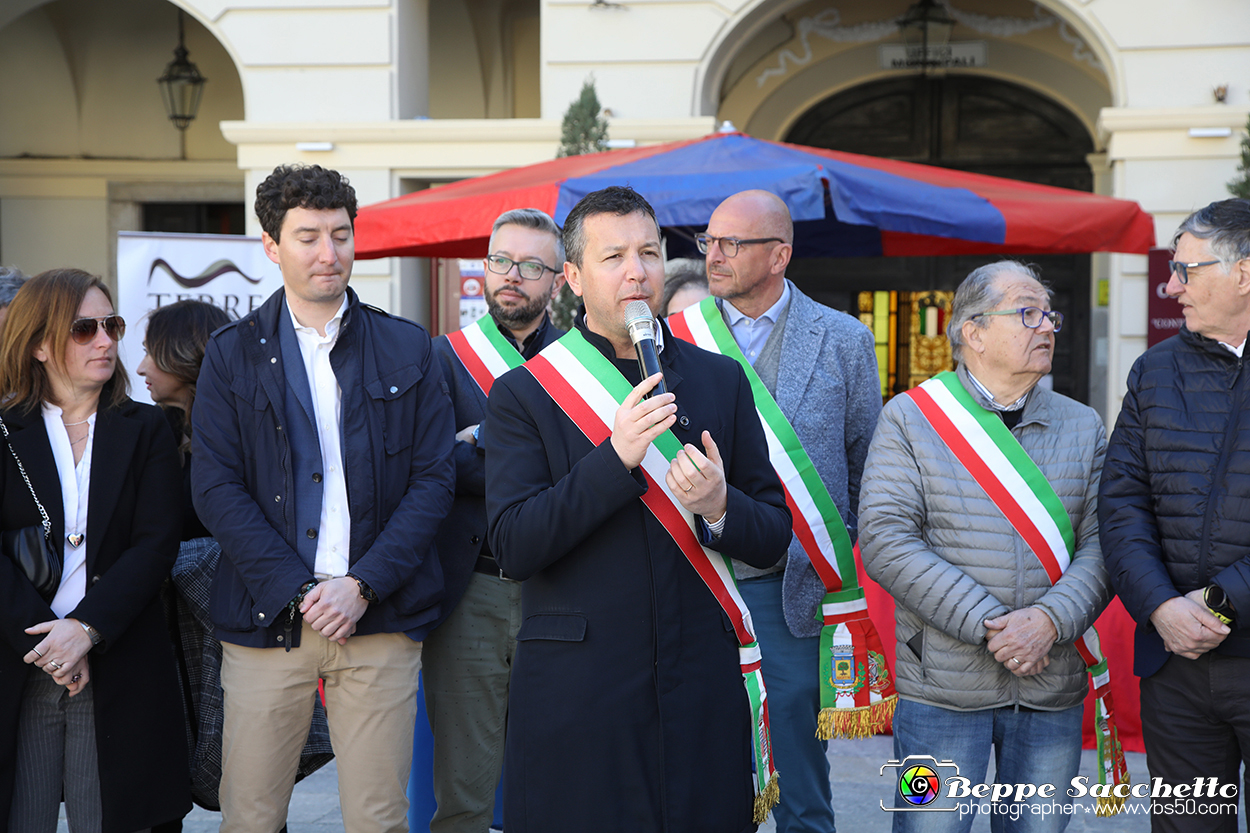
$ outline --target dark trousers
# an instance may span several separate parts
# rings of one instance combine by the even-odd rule
[[[1187,785],[1191,792],[1196,778],[1218,778],[1218,785],[1235,785],[1238,793],[1232,797],[1152,797],[1151,829],[1156,833],[1237,833],[1237,801],[1250,781],[1242,782],[1241,768],[1250,753],[1250,659],[1207,653],[1193,661],[1173,654],[1156,674],[1141,680],[1141,715],[1151,781],[1158,777],[1167,785]]]

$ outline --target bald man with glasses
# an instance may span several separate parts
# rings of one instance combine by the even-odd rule
[[[860,478],[882,400],[872,333],[856,319],[815,302],[785,277],[793,251],[793,226],[787,205],[767,191],[745,191],[727,198],[712,214],[706,232],[695,238],[705,256],[709,286],[722,320],[811,460],[850,539],[854,542]],[[773,743],[781,785],[780,802],[774,812],[778,833],[829,833],[835,829],[826,741],[817,738],[818,716],[822,708],[820,682],[821,604],[827,591],[800,539],[793,537],[777,565],[762,570],[736,560],[732,562],[740,592],[750,608],[763,654],[763,675],[767,685]],[[853,586],[855,577],[842,576]]]

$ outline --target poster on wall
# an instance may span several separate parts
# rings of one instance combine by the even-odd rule
[[[1176,299],[1166,293],[1171,273],[1167,263],[1173,256],[1172,250],[1164,248],[1151,248],[1148,257],[1148,287],[1149,285],[1147,332],[1147,348],[1151,347],[1178,333],[1185,320],[1182,307]]]
[[[460,280],[460,314],[459,327],[463,328],[473,323],[488,312],[485,296],[485,276],[483,260],[467,260],[463,259],[458,261]]]
[[[215,304],[236,319],[259,307],[282,283],[279,268],[265,255],[260,238],[239,236],[134,232],[120,232],[117,240],[118,312],[127,322],[127,333],[120,345],[121,358],[131,378],[131,395],[136,401],[149,402],[145,380],[135,372],[144,355],[143,344],[147,314],[156,308],[189,299]]]

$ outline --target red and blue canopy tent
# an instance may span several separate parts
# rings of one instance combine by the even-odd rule
[[[426,190],[361,208],[355,223],[357,258],[412,256],[451,258],[484,258],[493,221],[506,210],[528,206],[544,210],[562,224],[569,211],[585,194],[610,185],[630,185],[650,201],[663,228],[703,228],[721,200],[739,191],[760,188],[784,198],[795,221],[795,257],[989,254],[1023,255],[1113,252],[1146,254],[1155,243],[1154,221],[1136,202],[949,169],[757,139],[740,133],[715,134],[695,139],[556,159]],[[1126,749],[1142,752],[1138,690],[1132,671],[1134,623],[1116,598],[1096,624],[1111,665],[1120,735]],[[893,599],[861,571],[860,579],[890,663],[894,668]],[[1094,744],[1086,719],[1086,748]]]
[[[571,208],[587,193],[609,185],[630,185],[652,203],[661,227],[703,227],[719,202],[733,193],[758,187],[784,198],[796,223],[795,257],[1085,253],[1101,251],[1144,253],[1154,244],[1154,222],[1135,202],[1053,187],[923,165],[762,140],[738,133],[715,134],[695,139],[557,159],[437,187],[361,208],[356,223],[356,257],[412,256],[477,258],[486,254],[490,229],[497,215],[519,206],[543,209],[561,224]]]

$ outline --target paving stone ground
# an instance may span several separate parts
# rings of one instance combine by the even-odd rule
[[[891,816],[880,809],[880,801],[890,806],[897,779],[890,770],[880,775],[881,768],[892,756],[892,741],[887,735],[864,741],[835,741],[830,744],[831,779],[839,830],[843,833],[888,833]],[[288,833],[342,833],[343,827],[338,801],[336,768],[333,762],[296,786],[290,808]],[[1148,816],[1141,814],[1123,814],[1110,818],[1100,818],[1093,815],[1091,799],[1076,801],[1089,810],[1074,814],[1068,829],[1069,833],[1146,833],[1150,829]],[[221,815],[197,808],[184,821],[184,833],[217,833]],[[1134,783],[1146,783],[1148,779],[1144,754],[1127,753],[1130,774]],[[1087,749],[1083,754],[1081,772],[1095,782],[1096,752]],[[989,816],[980,816],[974,822],[972,833],[990,833]],[[776,833],[772,820],[760,828],[760,833]],[[1145,799],[1132,799],[1131,803],[1144,807],[1149,804]],[[63,816],[58,833],[68,833]],[[1247,830],[1244,812],[1238,829]]]

